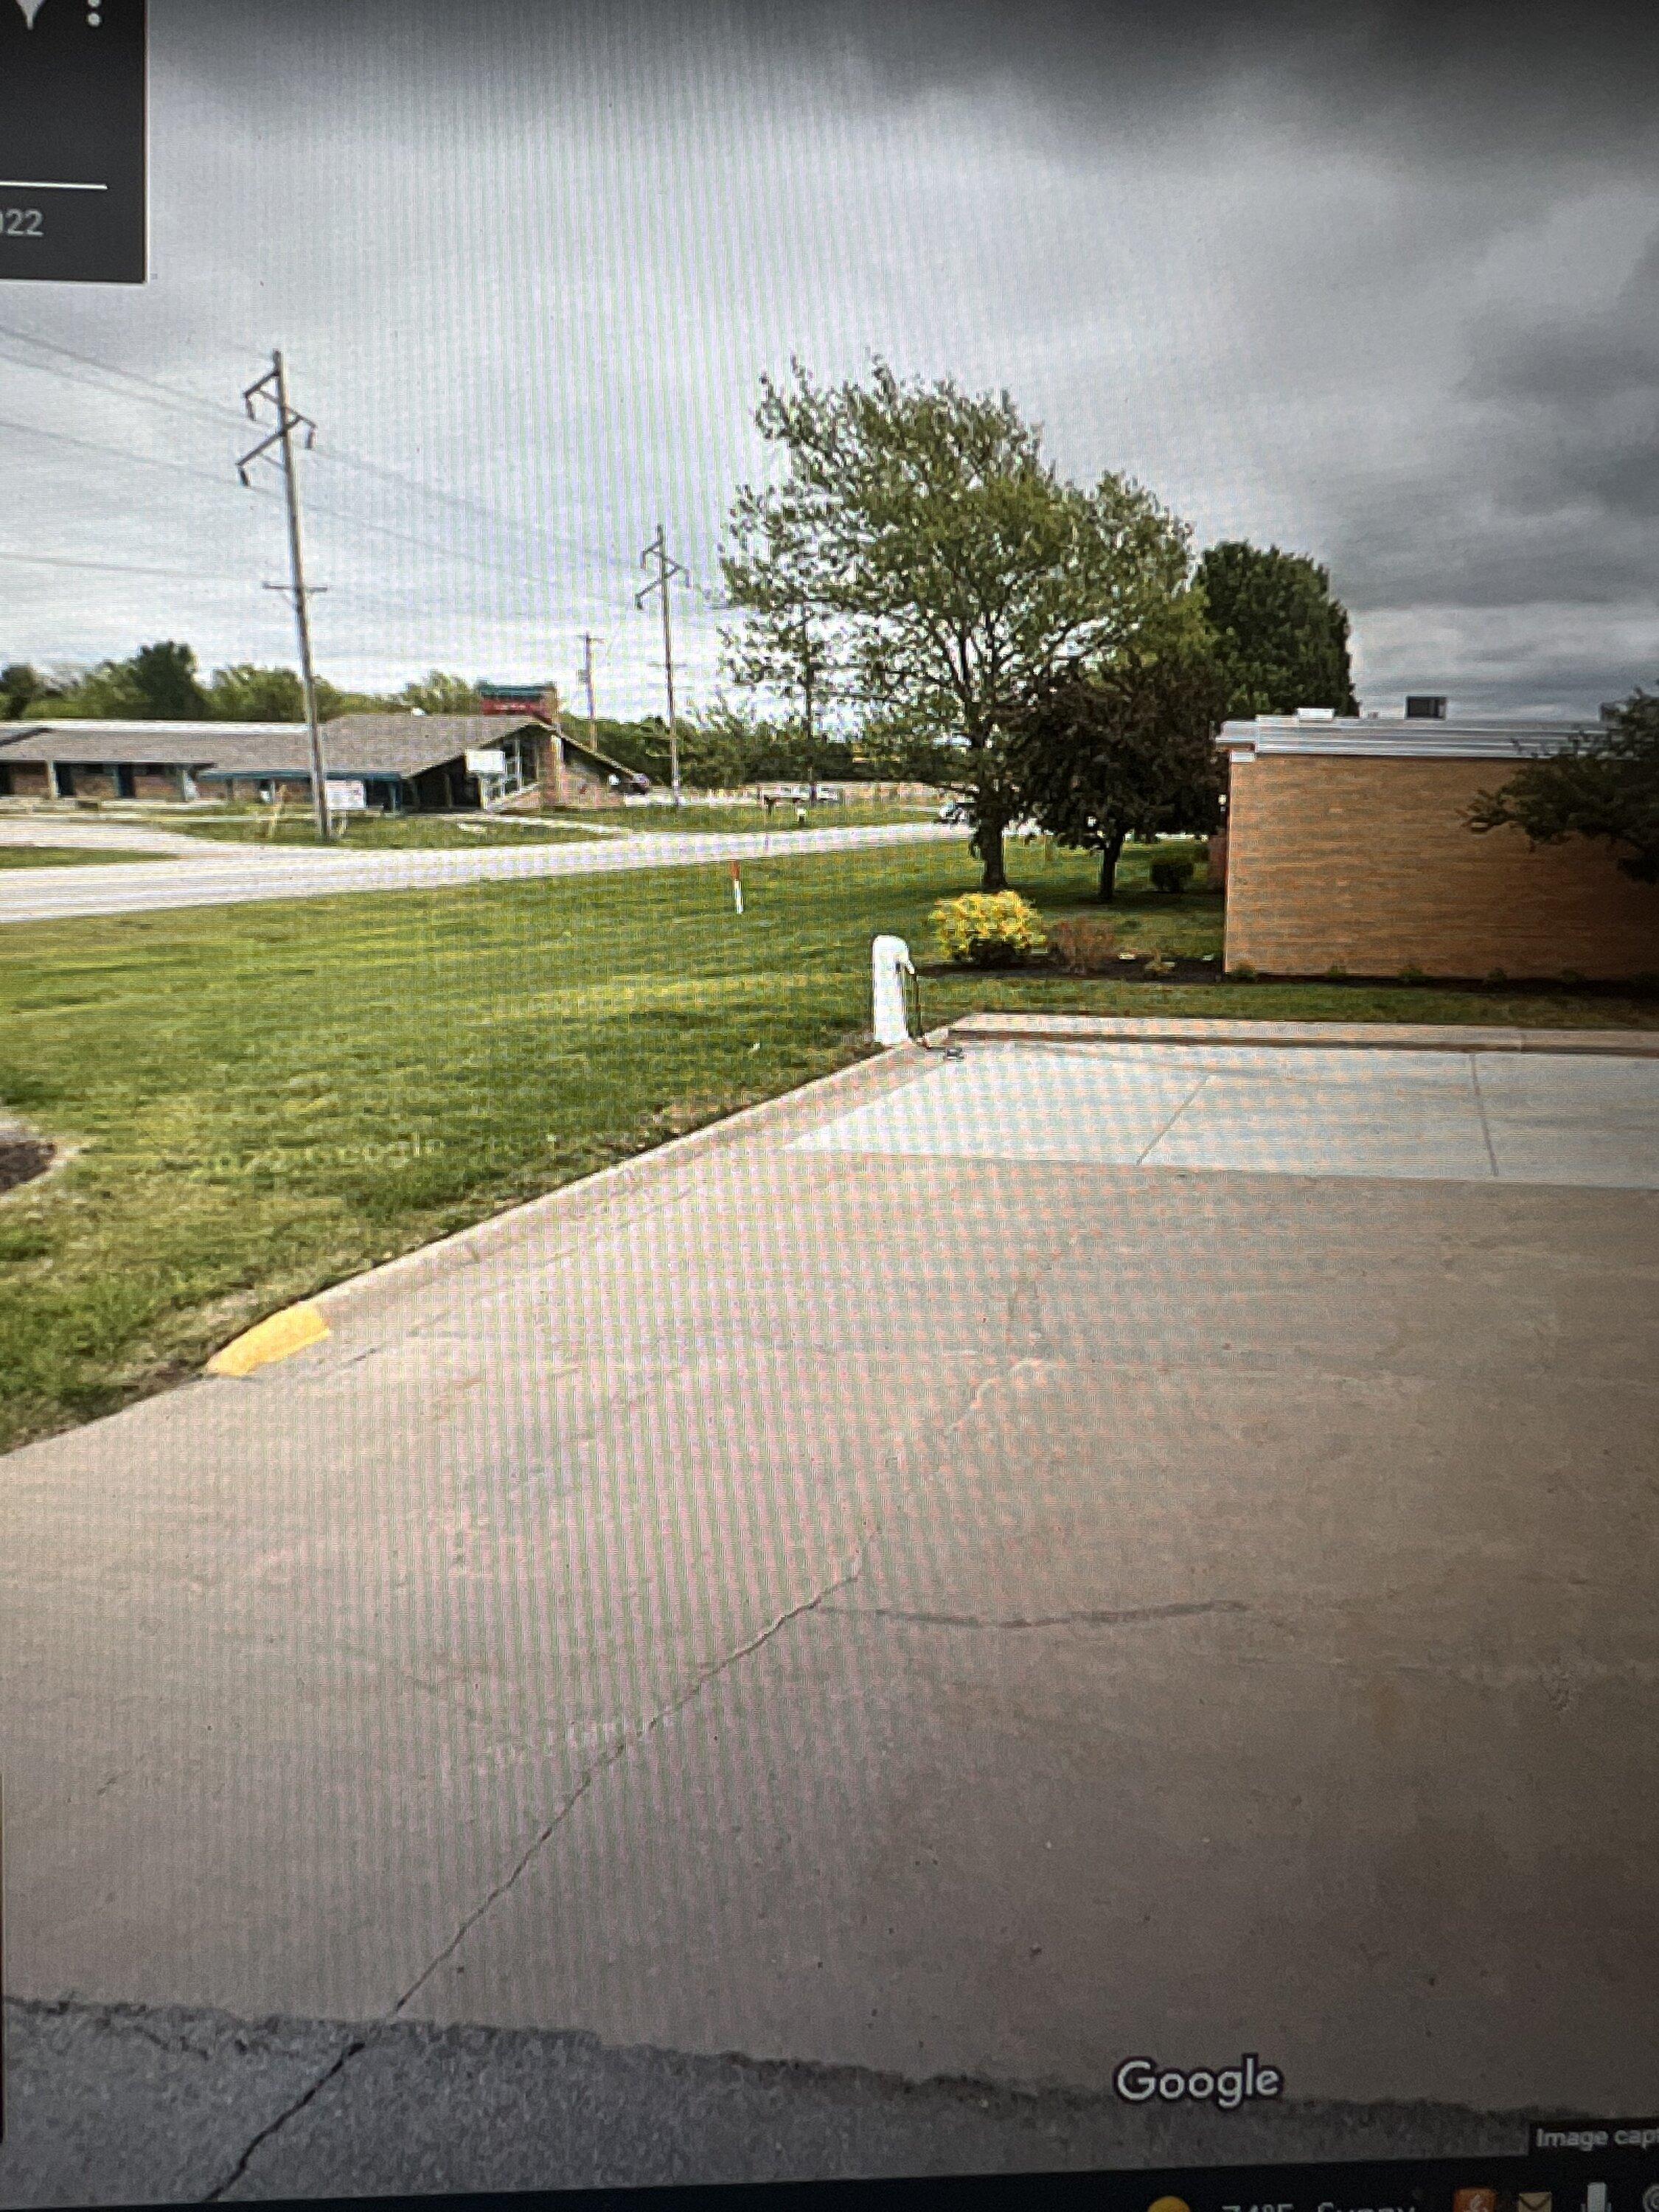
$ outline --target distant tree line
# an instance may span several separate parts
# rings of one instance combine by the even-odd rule
[[[0,720],[52,719],[296,721],[304,717],[302,689],[297,672],[284,666],[234,663],[202,678],[194,649],[176,640],[143,644],[128,658],[106,659],[88,669],[49,674],[21,661],[0,666]],[[468,679],[437,670],[392,695],[344,690],[319,679],[318,708],[325,720],[348,711],[467,713],[478,711],[478,691]]]

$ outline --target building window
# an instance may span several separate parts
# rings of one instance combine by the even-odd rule
[[[506,762],[506,774],[500,786],[501,796],[515,793],[538,782],[537,751],[538,741],[535,736],[516,733],[504,739],[501,748]]]

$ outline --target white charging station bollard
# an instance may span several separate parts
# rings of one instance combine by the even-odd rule
[[[915,972],[907,943],[900,936],[884,934],[873,939],[872,956],[872,1028],[877,1044],[886,1048],[910,1042],[905,997],[904,977]]]

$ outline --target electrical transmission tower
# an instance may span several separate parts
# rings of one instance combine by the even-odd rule
[[[676,577],[689,580],[689,570],[668,555],[664,528],[660,522],[654,539],[641,556],[641,567],[654,573],[651,580],[636,593],[636,606],[642,609],[653,592],[660,597],[672,785],[673,802],[677,807],[683,804],[674,689],[670,598],[672,582]]]
[[[250,486],[249,465],[275,447],[279,453],[285,488],[290,562],[290,582],[264,587],[289,594],[295,607],[304,702],[308,731],[313,808],[319,840],[329,842],[331,830],[312,652],[308,599],[313,591],[325,588],[307,586],[305,580],[299,494],[293,447],[293,431],[303,427],[307,449],[314,446],[316,425],[289,404],[283,355],[274,350],[270,372],[244,392],[245,410],[250,420],[258,421],[258,400],[267,400],[276,408],[276,427],[236,464],[243,486]]]
[[[589,633],[583,633],[584,659],[581,674],[586,694],[587,726],[591,748],[597,752],[598,746],[593,667],[593,647],[604,641]]]

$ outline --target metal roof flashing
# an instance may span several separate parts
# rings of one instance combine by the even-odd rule
[[[1266,716],[1224,723],[1217,744],[1237,760],[1270,754],[1352,757],[1519,760],[1551,755],[1596,732],[1600,725],[1439,719],[1396,720]]]

